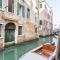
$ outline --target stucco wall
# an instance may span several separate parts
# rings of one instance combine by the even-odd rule
[[[16,29],[15,29],[15,43],[20,43],[25,41],[33,40],[34,39],[37,38],[37,34],[35,33],[35,28],[36,28],[35,13],[37,13],[37,11],[36,11],[36,0],[34,0],[34,2],[32,0],[29,0],[27,1],[27,0],[25,0],[25,3],[22,2],[23,3],[19,2],[21,4],[24,5],[25,8],[25,11],[26,11],[25,13],[25,17],[22,17],[22,16],[17,16],[17,2],[20,1],[20,0],[14,0],[14,13],[8,12],[8,0],[2,0],[3,3],[2,3],[2,9],[3,11],[0,12],[0,23],[2,23],[3,24],[3,30],[2,30],[3,32],[2,32],[3,33],[2,36],[3,36],[3,39],[5,41],[5,26],[6,24],[11,22],[15,24],[16,27]],[[23,30],[22,30],[22,35],[18,35],[18,26],[22,26],[23,27]],[[27,10],[28,7],[30,9],[30,18],[28,19],[26,15],[27,14],[27,11],[26,10]],[[4,44],[5,42],[1,41]],[[33,6],[31,5],[33,3]],[[22,1],[22,0],[21,0]],[[32,2],[31,2],[32,1]],[[33,8],[33,9],[32,9]],[[1,45],[2,45],[2,44]]]
[[[4,38],[0,38],[0,49],[4,48],[5,44],[4,43]]]

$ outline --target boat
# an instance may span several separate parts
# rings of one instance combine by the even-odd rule
[[[28,52],[18,59],[21,60],[55,60],[56,50],[56,45],[48,43],[46,43],[42,45]]]

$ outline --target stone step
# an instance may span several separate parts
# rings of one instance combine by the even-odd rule
[[[5,43],[5,47],[7,47],[15,44],[15,41],[11,41],[13,42],[7,42]]]

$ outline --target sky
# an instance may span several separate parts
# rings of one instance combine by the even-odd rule
[[[53,12],[53,20],[54,28],[57,28],[60,24],[60,0],[48,0],[49,5],[52,6]]]

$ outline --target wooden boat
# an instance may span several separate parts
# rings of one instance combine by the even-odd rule
[[[25,54],[20,58],[18,59],[21,60],[56,60],[54,58],[56,54],[56,46],[49,43],[45,43],[47,44],[44,44],[32,50]]]

